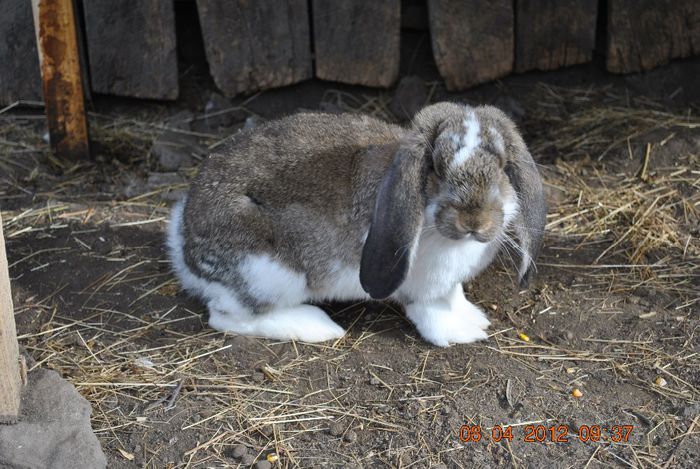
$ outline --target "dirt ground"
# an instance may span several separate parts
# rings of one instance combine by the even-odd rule
[[[59,162],[49,155],[41,113],[24,106],[0,113],[0,196],[20,341],[36,367],[49,367],[68,379],[93,406],[92,423],[112,468],[243,467],[269,459],[274,467],[674,467],[697,467],[700,444],[700,318],[700,100],[697,93],[700,60],[685,60],[644,75],[607,76],[593,66],[517,76],[461,94],[446,93],[432,71],[420,72],[428,90],[426,101],[449,99],[472,103],[497,103],[517,118],[546,182],[550,207],[544,251],[539,261],[538,276],[528,291],[517,290],[511,253],[504,252],[487,272],[465,288],[470,299],[489,311],[492,324],[489,341],[441,349],[423,342],[397,306],[379,303],[324,305],[349,333],[337,342],[313,345],[233,336],[208,329],[203,305],[182,293],[170,272],[162,241],[170,204],[182,193],[197,166],[164,172],[150,147],[171,121],[171,116],[186,109],[200,117],[211,89],[195,80],[175,105],[95,97],[91,119],[97,162]],[[310,82],[233,100],[222,128],[196,120],[172,130],[210,147],[242,126],[248,116],[267,119],[302,109],[365,112],[395,120],[389,107],[394,91],[347,87],[329,83]],[[480,441],[461,441],[460,427],[481,427]],[[496,442],[499,426],[513,434]],[[629,439],[615,436],[630,425]],[[569,442],[555,441],[567,430]]]

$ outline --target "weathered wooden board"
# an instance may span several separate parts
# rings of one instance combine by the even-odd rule
[[[316,77],[321,79],[368,86],[389,87],[396,81],[399,71],[400,50],[401,4],[400,0],[313,0],[312,7]]]
[[[218,87],[226,96],[287,85],[311,78],[312,74],[308,5],[305,0],[197,0],[197,4],[210,71]]]
[[[178,80],[174,8],[172,0],[87,0],[83,2],[92,90],[94,92],[141,98],[164,99],[175,99],[178,95]]]
[[[512,0],[428,0],[429,19],[434,59],[449,91],[463,89],[507,75],[513,70],[514,45],[514,9]]]
[[[654,0],[608,0],[607,49],[607,69],[612,72],[623,73],[647,70],[666,63],[671,59],[700,54],[700,1]]]
[[[598,0],[516,0],[515,71],[522,72],[533,69],[549,70],[588,62],[592,60],[595,46],[595,40]]]
[[[64,158],[89,158],[89,143],[87,119],[84,98],[83,75],[81,71],[80,54],[77,36],[77,21],[73,0],[31,0],[36,31],[45,107],[49,131],[50,142],[56,156]]]
[[[33,21],[31,2],[24,0],[0,0],[0,65],[0,104],[9,104],[19,100],[42,100],[42,91],[35,31]]]
[[[19,361],[19,353],[10,286],[7,257],[6,257],[1,218],[0,219],[0,424],[14,422],[19,416],[21,381]]]

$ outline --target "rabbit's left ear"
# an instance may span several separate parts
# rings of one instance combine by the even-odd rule
[[[388,297],[405,281],[412,259],[413,252],[423,223],[423,213],[425,206],[425,188],[430,156],[426,154],[426,143],[417,135],[402,142],[389,167],[384,174],[377,194],[369,232],[363,248],[360,269],[360,281],[363,289],[374,299],[383,299]]]
[[[519,206],[519,212],[514,223],[514,228],[520,245],[521,263],[519,270],[519,282],[522,289],[527,287],[535,269],[535,262],[540,252],[543,242],[547,208],[544,191],[540,176],[535,163],[525,145],[520,139],[514,146],[513,157],[505,163],[504,170],[517,194]]]

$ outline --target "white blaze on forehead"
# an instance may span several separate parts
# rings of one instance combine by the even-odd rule
[[[474,151],[481,144],[480,133],[480,126],[478,121],[474,112],[469,112],[468,116],[464,119],[463,124],[465,128],[465,133],[460,142],[462,146],[455,154],[452,162],[454,166],[461,166],[466,160],[470,158]]]

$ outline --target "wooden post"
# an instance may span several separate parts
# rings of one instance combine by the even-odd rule
[[[174,4],[173,0],[90,0],[83,2],[91,86],[92,92],[151,99],[176,99],[178,95],[178,77]]]
[[[628,73],[646,70],[668,63],[671,59],[700,54],[700,1],[648,0],[607,0],[607,70],[616,73]]]
[[[534,69],[543,70],[551,70],[592,61],[595,43],[598,0],[516,0],[515,72],[523,72]]]
[[[448,90],[460,90],[505,76],[513,72],[514,46],[514,2],[510,0],[427,0],[432,46],[436,64]]]
[[[87,158],[89,154],[89,144],[82,78],[76,28],[76,19],[74,11],[73,0],[32,0],[32,4],[44,93],[45,109],[48,123],[51,146],[58,157],[73,158]]]
[[[401,15],[401,0],[376,0],[372,1],[354,0],[312,0],[312,7],[315,59],[315,73],[317,78],[351,84],[370,86],[389,87],[395,82],[399,74]]]
[[[20,403],[21,379],[19,364],[19,353],[9,279],[8,263],[6,257],[1,218],[0,219],[0,423],[12,423],[18,419]]]
[[[220,90],[227,96],[288,85],[312,78],[312,65],[310,43],[308,5],[306,0],[196,0],[206,53],[212,77]]]

